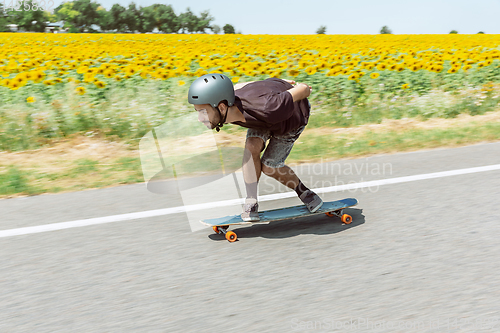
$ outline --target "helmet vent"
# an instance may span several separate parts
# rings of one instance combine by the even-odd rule
[[[215,80],[217,78],[214,76],[211,77]]]
[[[208,83],[208,79],[205,78],[204,80],[207,84]]]
[[[193,99],[198,99],[198,96],[192,96]]]
[[[221,79],[223,79],[225,78],[221,75],[220,74]]]

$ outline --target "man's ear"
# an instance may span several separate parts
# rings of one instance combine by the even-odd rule
[[[220,102],[218,105],[219,110],[222,112],[228,111],[227,110],[228,107],[223,102]]]

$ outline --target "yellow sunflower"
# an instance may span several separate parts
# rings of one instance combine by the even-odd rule
[[[421,69],[419,65],[418,64],[414,64],[410,66],[410,71],[411,69],[414,73],[415,72]]]
[[[102,81],[97,80],[97,81],[94,82],[95,86],[97,86],[99,88],[105,88],[106,86],[106,84]]]
[[[27,80],[26,79],[24,74],[22,73],[16,76],[16,77],[12,79],[12,81],[17,83],[22,86],[23,85],[25,84]]]
[[[12,90],[16,90],[20,88],[20,87],[19,83],[15,82],[16,81],[11,81],[9,85],[9,88]]]
[[[111,69],[107,69],[103,72],[104,76],[106,76],[108,78],[112,78],[114,75],[114,71]]]
[[[309,66],[311,67],[307,67],[305,70],[305,71],[308,75],[312,75],[316,73],[317,71],[316,67],[314,66]]]
[[[293,76],[291,77],[295,77],[298,76],[300,72],[298,70],[294,69],[290,69],[289,71],[288,69],[288,75]]]
[[[82,74],[87,73],[89,68],[86,66],[80,66],[77,70],[78,75],[79,74]]]
[[[76,93],[80,95],[81,95],[85,94],[86,90],[84,87],[80,86],[81,87],[77,87],[75,90]]]
[[[209,73],[204,69],[202,68],[198,68],[195,72],[195,76],[199,77],[204,75]]]
[[[171,76],[170,72],[164,71],[160,71],[159,73],[158,71],[157,77],[163,80],[167,80],[169,78],[174,76]]]
[[[84,80],[85,82],[89,82],[90,83],[96,81],[94,80],[98,80],[93,76],[95,75],[91,73],[88,73],[84,74]]]
[[[348,78],[348,80],[357,80],[359,77],[360,76],[356,73],[352,73]]]
[[[334,76],[335,75],[337,71],[333,69],[330,69],[325,75],[328,77]]]

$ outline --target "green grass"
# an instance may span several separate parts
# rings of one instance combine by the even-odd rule
[[[117,159],[115,164],[111,166],[110,171],[113,172],[118,172],[123,171],[140,169],[141,167],[141,161],[139,157],[135,158],[129,157],[122,157]]]
[[[367,131],[356,134],[348,132],[341,134],[337,133],[325,134],[325,127],[321,132],[311,129],[304,132],[295,145],[287,161],[289,165],[305,162],[321,161],[368,156],[373,154],[401,152],[442,147],[453,147],[487,141],[500,141],[500,122],[483,122],[473,121],[463,125],[446,128],[431,128],[377,131]],[[56,193],[64,191],[76,191],[92,188],[99,188],[121,184],[131,184],[144,182],[141,165],[140,158],[121,157],[117,158],[108,165],[101,165],[97,159],[84,158],[73,161],[70,168],[59,172],[50,172],[31,170],[27,171],[15,165],[4,165],[6,171],[0,173],[0,197],[8,197],[14,195],[34,195],[44,193]],[[198,172],[200,166],[216,164],[220,166],[217,154],[209,154],[198,159],[191,160],[182,167],[182,176],[188,176],[189,172]],[[228,154],[234,154],[227,159],[237,165],[241,165],[241,154],[237,156],[238,149],[227,149]],[[233,168],[233,165],[227,165],[226,168]]]
[[[14,165],[10,165],[5,173],[0,173],[0,196],[22,193],[32,195],[43,193],[47,190],[39,186],[36,186],[30,181],[33,177],[33,173],[25,171],[21,169]]]

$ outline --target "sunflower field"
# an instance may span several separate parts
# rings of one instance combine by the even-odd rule
[[[398,119],[405,117],[453,117],[461,113],[478,114],[493,110],[498,106],[500,91],[500,35],[388,35],[286,35],[124,34],[75,34],[1,33],[0,41],[0,150],[15,151],[43,147],[55,139],[78,133],[136,142],[152,128],[179,114],[192,111],[192,106],[187,103],[187,91],[191,82],[199,76],[213,72],[225,73],[236,83],[275,77],[304,82],[312,86],[310,127],[352,126],[365,123],[378,123],[385,118]]]

